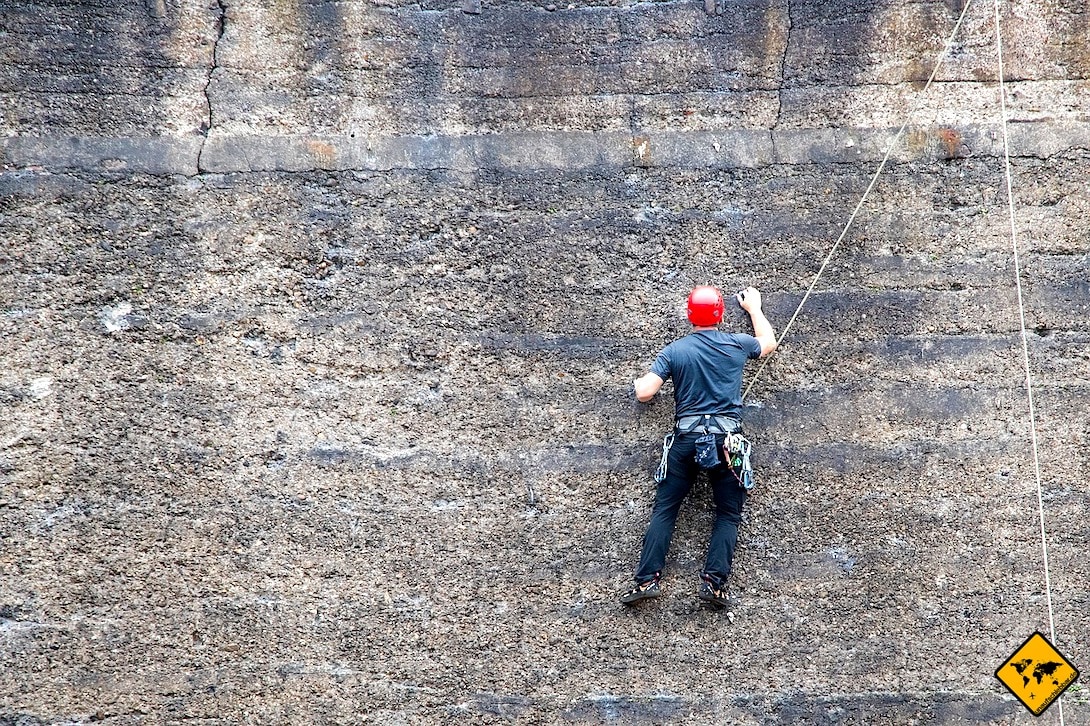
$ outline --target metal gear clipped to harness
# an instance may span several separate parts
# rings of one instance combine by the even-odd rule
[[[670,433],[664,437],[663,441],[662,452],[660,463],[655,475],[654,479],[657,484],[661,484],[665,480],[667,473],[669,452],[674,440],[674,434]]]
[[[726,461],[730,467],[736,474],[742,486],[748,493],[755,485],[750,458],[752,446],[748,440],[740,433],[728,433],[725,438],[723,446]]]

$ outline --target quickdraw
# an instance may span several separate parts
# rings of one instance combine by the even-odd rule
[[[661,484],[665,479],[667,474],[668,460],[668,455],[674,439],[674,434],[670,433],[664,437],[663,442],[662,453],[660,462],[654,478],[657,484]]]
[[[741,485],[747,492],[753,489],[755,485],[750,458],[752,447],[751,443],[740,433],[731,433],[726,435],[723,446],[726,461]]]

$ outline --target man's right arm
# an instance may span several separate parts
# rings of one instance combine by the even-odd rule
[[[736,295],[739,305],[749,314],[754,331],[754,336],[758,341],[761,347],[761,357],[765,357],[775,350],[777,346],[777,342],[774,329],[763,313],[761,295],[755,287],[750,287]]]
[[[644,403],[649,402],[659,390],[664,383],[663,379],[653,372],[649,372],[634,380],[634,389],[637,400]]]

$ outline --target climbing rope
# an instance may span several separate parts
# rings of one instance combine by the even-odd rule
[[[994,0],[994,19],[998,72],[998,81],[1005,175],[1011,240],[1015,271],[1015,284],[1019,310],[1024,372],[1030,422],[1030,433],[1034,467],[1050,636],[1053,643],[1056,639],[1054,610],[1052,600],[1047,531],[1044,517],[1043,494],[1035,409],[1033,394],[1024,298],[1021,282],[1021,264],[1018,247],[1016,217],[1014,203],[1006,102],[1005,77],[1002,48],[1000,0]],[[887,164],[893,150],[903,135],[914,110],[911,106],[904,121],[887,148],[883,158],[858,203],[829,251],[799,304],[778,338],[777,346],[782,342],[803,308]],[[949,53],[972,0],[967,0],[927,82],[916,98],[922,97],[932,84],[943,61]],[[767,364],[769,358],[765,358],[742,395],[745,399]],[[1062,697],[1058,702],[1060,725],[1065,725]]]
[[[1023,360],[1030,424],[1030,435],[1032,448],[1041,538],[1046,596],[1051,642],[1055,644],[1056,636],[1048,554],[1047,535],[1044,514],[1042,485],[1030,362],[1024,300],[1021,282],[1021,266],[1017,240],[1016,219],[1012,188],[1012,175],[1010,157],[1008,129],[1008,119],[1005,100],[1005,72],[1003,60],[999,0],[994,0],[994,19],[996,44],[1005,177],[1010,227],[1010,234],[1013,253],[1015,282],[1020,320]],[[1065,724],[1062,697],[1058,702],[1060,725]]]
[[[894,149],[904,133],[914,110],[911,103],[903,123],[888,145],[882,160],[872,177],[865,191],[849,217],[840,234],[824,259],[818,271],[795,311],[777,339],[777,346],[782,342],[801,311],[850,228],[885,167]],[[936,61],[935,65],[923,89],[917,94],[916,99],[921,98],[931,86],[944,60],[949,53],[962,23],[971,4],[971,0],[967,0],[952,31]],[[763,359],[750,381],[742,397],[744,401],[772,356],[768,356]]]

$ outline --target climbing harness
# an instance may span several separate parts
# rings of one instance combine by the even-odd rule
[[[999,92],[1005,175],[1016,291],[1019,310],[1025,384],[1028,402],[1030,430],[1038,508],[1046,595],[1051,641],[1056,642],[1056,633],[1051,588],[1047,533],[1044,514],[1043,497],[1035,411],[1025,309],[1021,280],[1021,266],[1017,238],[1016,218],[1013,196],[1007,112],[1005,98],[1005,74],[1003,58],[999,0],[994,0],[994,22],[995,26]],[[1057,698],[1061,726],[1065,724],[1062,698]]]
[[[715,440],[717,434],[724,436],[722,461],[747,492],[753,489],[755,485],[751,462],[752,445],[741,432],[740,422],[733,417],[703,414],[679,418],[675,430],[664,436],[660,461],[654,477],[655,483],[660,484],[667,478],[669,453],[677,433],[691,433],[700,430],[701,435],[696,441],[694,459],[700,467],[710,469],[721,463]]]
[[[714,433],[729,433],[739,430],[741,425],[738,419],[730,416],[709,414],[699,414],[678,418],[676,424],[676,430],[680,433],[688,433],[694,431],[700,424],[706,434],[709,430]]]

